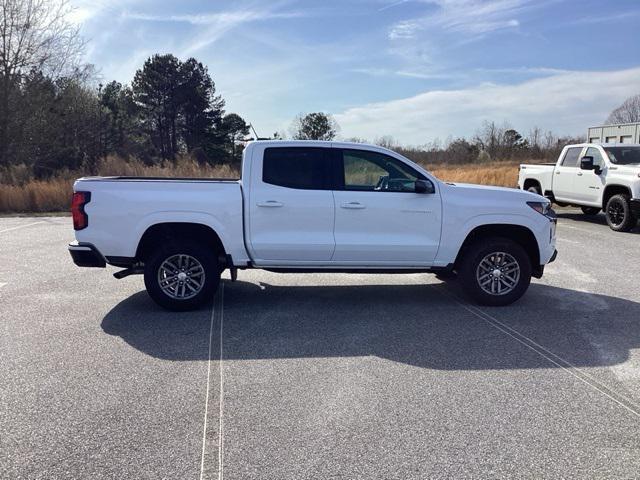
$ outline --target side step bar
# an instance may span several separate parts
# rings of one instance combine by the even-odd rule
[[[122,279],[131,275],[142,274],[144,273],[144,269],[143,267],[138,265],[133,266],[125,269],[115,273],[112,275],[117,279]]]

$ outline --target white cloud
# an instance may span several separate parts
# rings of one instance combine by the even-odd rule
[[[636,22],[635,17],[640,16],[640,10],[633,10],[629,11],[607,15],[591,15],[586,17],[582,17],[570,22],[570,24],[575,25],[585,25],[594,24],[615,22],[626,21],[631,21]]]
[[[422,27],[423,22],[412,20],[405,20],[397,23],[393,25],[389,33],[389,37],[391,40],[404,39],[410,39],[414,38],[417,33]]]
[[[426,71],[414,70],[396,70],[384,68],[353,68],[348,71],[355,73],[374,77],[395,76],[429,80],[438,79],[448,79],[460,77],[460,74],[446,73],[436,71],[424,70]]]
[[[396,7],[409,2],[409,0],[400,0],[384,6],[378,9],[378,11],[384,11],[388,9]]]
[[[513,85],[483,84],[468,89],[430,91],[408,98],[351,108],[335,116],[345,137],[353,136],[372,139],[384,135],[391,135],[405,144],[421,144],[436,138],[444,139],[450,136],[471,136],[484,120],[506,121],[524,133],[534,126],[552,130],[560,134],[570,134],[583,133],[587,127],[603,122],[609,112],[628,97],[637,93],[640,82],[640,67],[634,69],[606,72],[566,72]]]
[[[222,12],[213,13],[191,14],[162,15],[130,12],[124,12],[122,16],[126,19],[146,21],[163,22],[182,22],[194,25],[214,25],[222,27],[227,26],[235,26],[246,22],[265,20],[279,18],[294,18],[302,16],[302,12],[288,12],[274,13],[267,11],[240,10],[236,11]]]
[[[77,7],[72,9],[69,13],[67,17],[70,22],[76,24],[81,24],[91,18],[96,12],[86,7]]]
[[[125,6],[140,3],[140,0],[70,0],[71,10],[69,17],[69,20],[74,23],[81,24],[98,16],[105,13],[111,13]]]
[[[423,2],[436,8],[435,12],[420,18],[401,21],[393,25],[388,33],[391,40],[415,38],[420,31],[424,31],[434,27],[453,32],[470,35],[480,35],[497,30],[517,27],[521,24],[516,17],[532,0],[423,0]]]
[[[230,31],[237,27],[248,23],[276,19],[296,18],[304,16],[303,12],[278,11],[274,10],[281,4],[272,4],[270,9],[253,10],[249,9],[209,13],[164,15],[130,12],[124,12],[121,17],[128,20],[133,20],[153,22],[174,22],[187,23],[194,26],[203,26],[202,30],[188,40],[188,44],[179,54],[184,55],[191,55],[214,43]]]

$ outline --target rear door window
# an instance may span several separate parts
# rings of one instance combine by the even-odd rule
[[[288,188],[314,190],[329,190],[329,159],[325,157],[325,148],[292,147],[265,148],[263,164],[263,182],[270,184]]]
[[[582,147],[573,147],[568,149],[562,161],[561,165],[565,167],[573,167],[577,168],[580,155],[581,150],[582,152]]]

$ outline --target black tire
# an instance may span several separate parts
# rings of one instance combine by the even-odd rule
[[[633,215],[630,208],[629,195],[625,194],[615,194],[607,202],[605,211],[607,223],[612,230],[619,232],[626,232],[632,229],[636,224],[637,220]]]
[[[589,216],[597,215],[601,210],[600,208],[596,207],[582,206],[581,208],[582,212],[586,215],[591,215]]]
[[[145,262],[144,277],[145,286],[149,295],[157,304],[166,309],[174,311],[183,311],[194,310],[211,301],[217,291],[220,281],[221,270],[217,258],[217,252],[196,242],[180,242],[182,243],[163,246],[156,249]],[[160,269],[165,261],[178,255],[189,256],[200,264],[204,273],[204,282],[196,293],[188,298],[172,298],[163,288],[160,284]],[[182,288],[183,295],[185,290]]]
[[[459,275],[464,290],[471,298],[481,305],[498,306],[508,305],[519,299],[527,290],[531,279],[532,267],[530,258],[522,246],[514,241],[507,238],[494,237],[477,241],[466,248],[458,267]],[[513,288],[506,293],[491,293],[483,289],[478,278],[480,263],[487,257],[496,252],[506,253],[516,262],[519,269],[519,275]]]
[[[534,185],[532,185],[527,188],[528,193],[529,192],[534,193],[540,195],[541,195],[541,190],[538,186]]]

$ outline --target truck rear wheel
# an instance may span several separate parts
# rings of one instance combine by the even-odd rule
[[[145,262],[144,279],[147,291],[151,298],[159,305],[169,310],[178,311],[193,310],[212,300],[219,285],[221,272],[215,252],[209,248],[195,242],[186,242],[178,244],[158,247]]]
[[[624,194],[616,194],[609,199],[606,205],[606,219],[608,224],[613,231],[626,232],[632,229],[636,225],[637,219],[633,215],[630,207],[629,196]]]
[[[460,262],[459,268],[460,276],[465,292],[477,302],[483,305],[498,306],[508,305],[519,299],[526,291],[530,283],[532,270],[531,260],[521,245],[509,239],[496,237],[480,240],[468,247]]]
[[[532,185],[527,188],[528,193],[529,192],[534,193],[540,195],[541,195],[541,189],[536,185]]]

